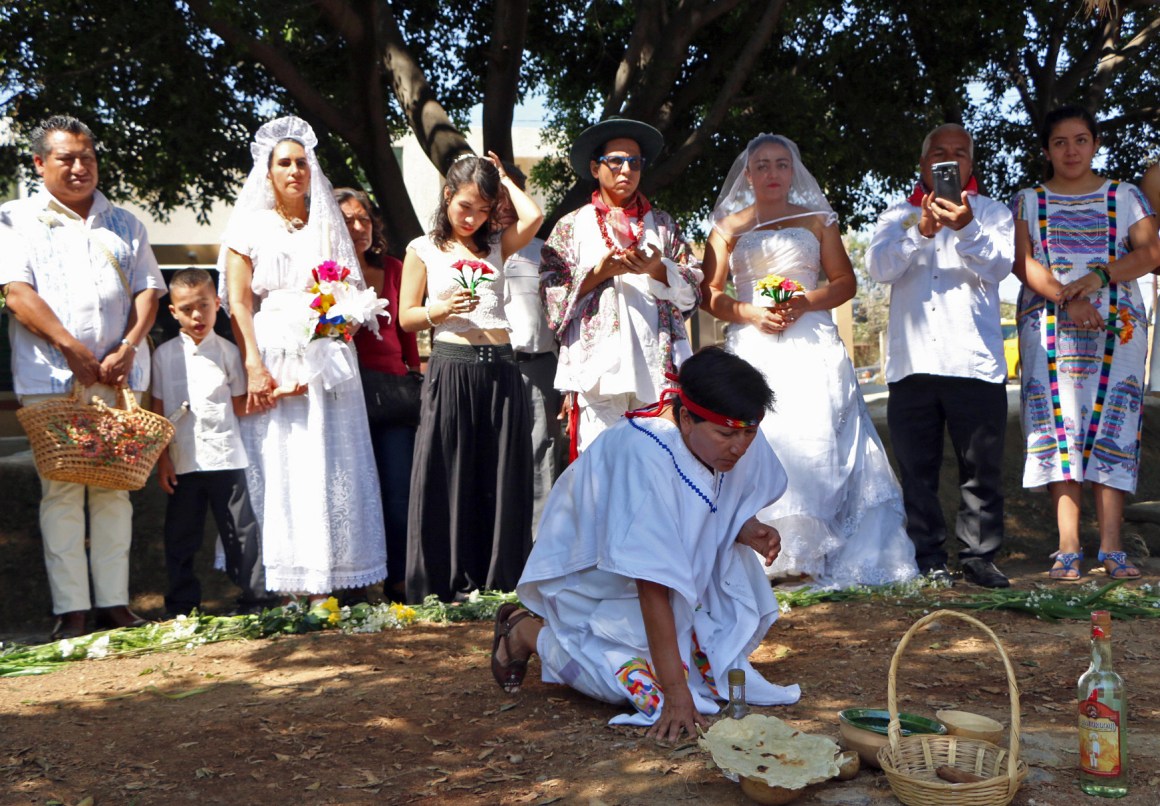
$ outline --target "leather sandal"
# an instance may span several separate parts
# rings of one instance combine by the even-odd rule
[[[1049,578],[1056,581],[1073,582],[1079,581],[1082,577],[1082,570],[1078,567],[1083,558],[1083,551],[1074,553],[1058,551],[1049,556],[1055,559],[1058,565],[1051,568],[1049,572]]]
[[[1109,579],[1132,579],[1140,577],[1140,570],[1127,559],[1127,554],[1123,551],[1115,551],[1107,552],[1099,551],[1098,556],[1099,561],[1105,564]],[[1106,563],[1113,563],[1113,568],[1107,568]]]
[[[514,603],[506,603],[497,610],[491,664],[492,673],[498,685],[510,694],[516,694],[526,675],[528,662],[528,658],[518,659],[514,657],[510,644],[509,637],[512,631],[519,622],[534,615],[530,611],[524,610]],[[509,661],[503,665],[498,658],[498,651],[502,640]]]

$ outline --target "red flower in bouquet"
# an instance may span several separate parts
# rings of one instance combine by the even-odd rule
[[[804,292],[803,288],[797,281],[773,274],[769,274],[759,280],[756,285],[759,294],[772,299],[775,304],[784,303],[794,296]]]
[[[482,261],[462,259],[452,264],[452,268],[459,272],[455,280],[474,297],[476,293],[476,289],[480,283],[494,281],[495,270],[487,263]]]

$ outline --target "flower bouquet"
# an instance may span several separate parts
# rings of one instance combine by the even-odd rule
[[[454,278],[456,282],[474,297],[479,284],[483,282],[493,282],[495,271],[488,263],[476,260],[461,259],[452,264],[452,268],[459,273]]]
[[[379,338],[379,316],[385,316],[389,324],[391,320],[387,309],[388,301],[377,297],[373,289],[360,289],[346,281],[352,272],[333,261],[326,261],[311,271],[314,281],[308,292],[310,299],[309,305],[314,326],[312,339],[330,338],[351,341],[357,325],[364,325]]]
[[[351,270],[328,259],[312,270],[310,284],[301,290],[293,289],[272,292],[264,301],[254,320],[260,342],[265,338],[268,344],[284,343],[295,358],[270,369],[280,384],[272,392],[273,399],[304,394],[309,383],[320,378],[327,390],[357,376],[358,368],[351,351],[341,346],[352,339],[359,326],[364,326],[379,338],[380,315],[390,322],[386,299],[379,299],[373,289],[362,289],[350,282]]]
[[[774,305],[786,302],[795,296],[804,293],[803,287],[797,281],[773,274],[768,274],[757,282],[756,287],[760,296],[770,299]]]

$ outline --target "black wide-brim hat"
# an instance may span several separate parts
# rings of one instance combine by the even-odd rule
[[[582,178],[590,178],[589,165],[593,155],[602,146],[613,139],[626,138],[635,141],[638,145],[647,165],[652,165],[663,148],[664,142],[663,135],[654,127],[642,122],[625,118],[613,117],[600,122],[583,131],[575,140],[569,152],[569,161],[576,174]]]

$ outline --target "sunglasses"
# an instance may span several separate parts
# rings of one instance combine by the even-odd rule
[[[635,172],[640,171],[645,162],[645,158],[641,156],[624,157],[623,156],[599,156],[596,161],[606,166],[615,173],[620,172],[626,163],[629,167],[630,171]]]

